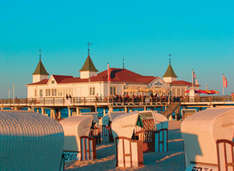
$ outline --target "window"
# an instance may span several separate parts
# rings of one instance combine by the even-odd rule
[[[95,87],[90,87],[89,95],[90,94],[91,95],[95,95]]]
[[[46,96],[50,96],[50,89],[46,89]]]
[[[185,94],[185,90],[186,89],[182,88],[182,92],[181,96],[184,96]]]
[[[34,94],[35,98],[37,95],[37,89],[35,89]]]
[[[40,97],[43,97],[43,91],[42,88],[39,92]]]
[[[110,95],[116,95],[116,87],[110,87]]]
[[[180,88],[177,88],[177,95],[175,96],[180,96],[181,94]]]
[[[51,89],[52,91],[52,96],[56,96],[57,92],[56,89]]]
[[[60,89],[59,91],[58,89],[58,96],[62,97],[63,93],[64,92]]]

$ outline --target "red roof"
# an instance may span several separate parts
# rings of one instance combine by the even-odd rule
[[[75,78],[72,76],[58,75],[53,75],[53,76],[57,83],[59,83],[66,79]]]
[[[192,84],[193,83],[182,80],[176,80],[175,82],[174,80],[171,84],[171,85],[180,86],[180,85],[183,86],[192,86]],[[195,85],[193,86],[199,87],[199,85]]]
[[[126,69],[114,68],[110,68],[111,72],[111,82],[119,82],[138,83],[146,83],[146,85],[158,77],[150,76],[143,76],[134,72],[130,71]],[[107,70],[104,71],[100,73],[95,76],[91,77],[88,79],[82,79],[78,77],[67,76],[59,75],[53,75],[57,83],[73,83],[86,82],[90,82],[107,81],[108,79]],[[29,84],[27,85],[30,85],[47,84],[48,79],[35,83]]]
[[[29,84],[26,85],[34,85],[47,84],[48,80],[49,79],[45,79],[38,82]]]

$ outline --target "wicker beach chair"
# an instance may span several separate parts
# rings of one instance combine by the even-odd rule
[[[64,152],[76,153],[76,159],[79,160],[92,160],[96,159],[96,142],[94,138],[89,136],[93,118],[93,116],[86,116],[82,115],[80,116],[75,116],[68,118],[65,119],[61,121],[60,122],[64,130]]]
[[[49,118],[36,113],[24,112],[0,112],[0,170],[12,170],[35,171],[40,171],[63,170],[63,162],[62,157],[64,141],[64,135],[62,127],[59,123]]]

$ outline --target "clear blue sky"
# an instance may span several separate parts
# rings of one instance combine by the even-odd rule
[[[60,74],[78,76],[78,72],[87,56],[87,43],[92,41],[91,52],[91,56],[96,66],[99,71],[106,69],[106,65],[109,61],[111,67],[122,67],[122,59],[125,55],[127,69],[146,75],[162,76],[166,69],[168,64],[168,54],[172,53],[172,64],[175,71],[179,78],[184,80],[191,81],[192,68],[195,71],[202,88],[205,88],[207,83],[209,88],[221,91],[222,83],[222,72],[226,75],[228,82],[227,94],[234,91],[234,1],[196,0],[198,1],[178,0],[165,1],[149,0],[144,1],[134,0],[98,0],[94,1],[76,0],[69,0],[65,1],[57,0],[40,0],[36,1],[32,0],[0,0],[0,7],[0,98],[4,98],[8,96],[8,88],[15,84],[16,97],[26,97],[26,91],[25,84],[32,82],[32,74],[38,62],[38,49],[42,48],[43,54],[42,60],[47,70],[50,74]]]

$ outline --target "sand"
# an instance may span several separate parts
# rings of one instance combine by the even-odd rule
[[[115,171],[122,170],[140,170],[138,171],[144,170],[149,171],[153,170],[160,171],[185,171],[184,163],[184,159],[183,140],[181,136],[180,130],[180,126],[181,122],[179,121],[169,121],[169,137],[168,152],[164,153],[153,152],[149,153],[144,153],[144,166],[140,168],[128,169],[115,168],[115,147],[114,143],[110,144],[103,145],[97,146],[97,159],[93,161],[74,161],[66,162],[65,167],[65,171],[85,171],[89,170],[98,171],[102,171],[106,170],[108,171],[117,170]]]

